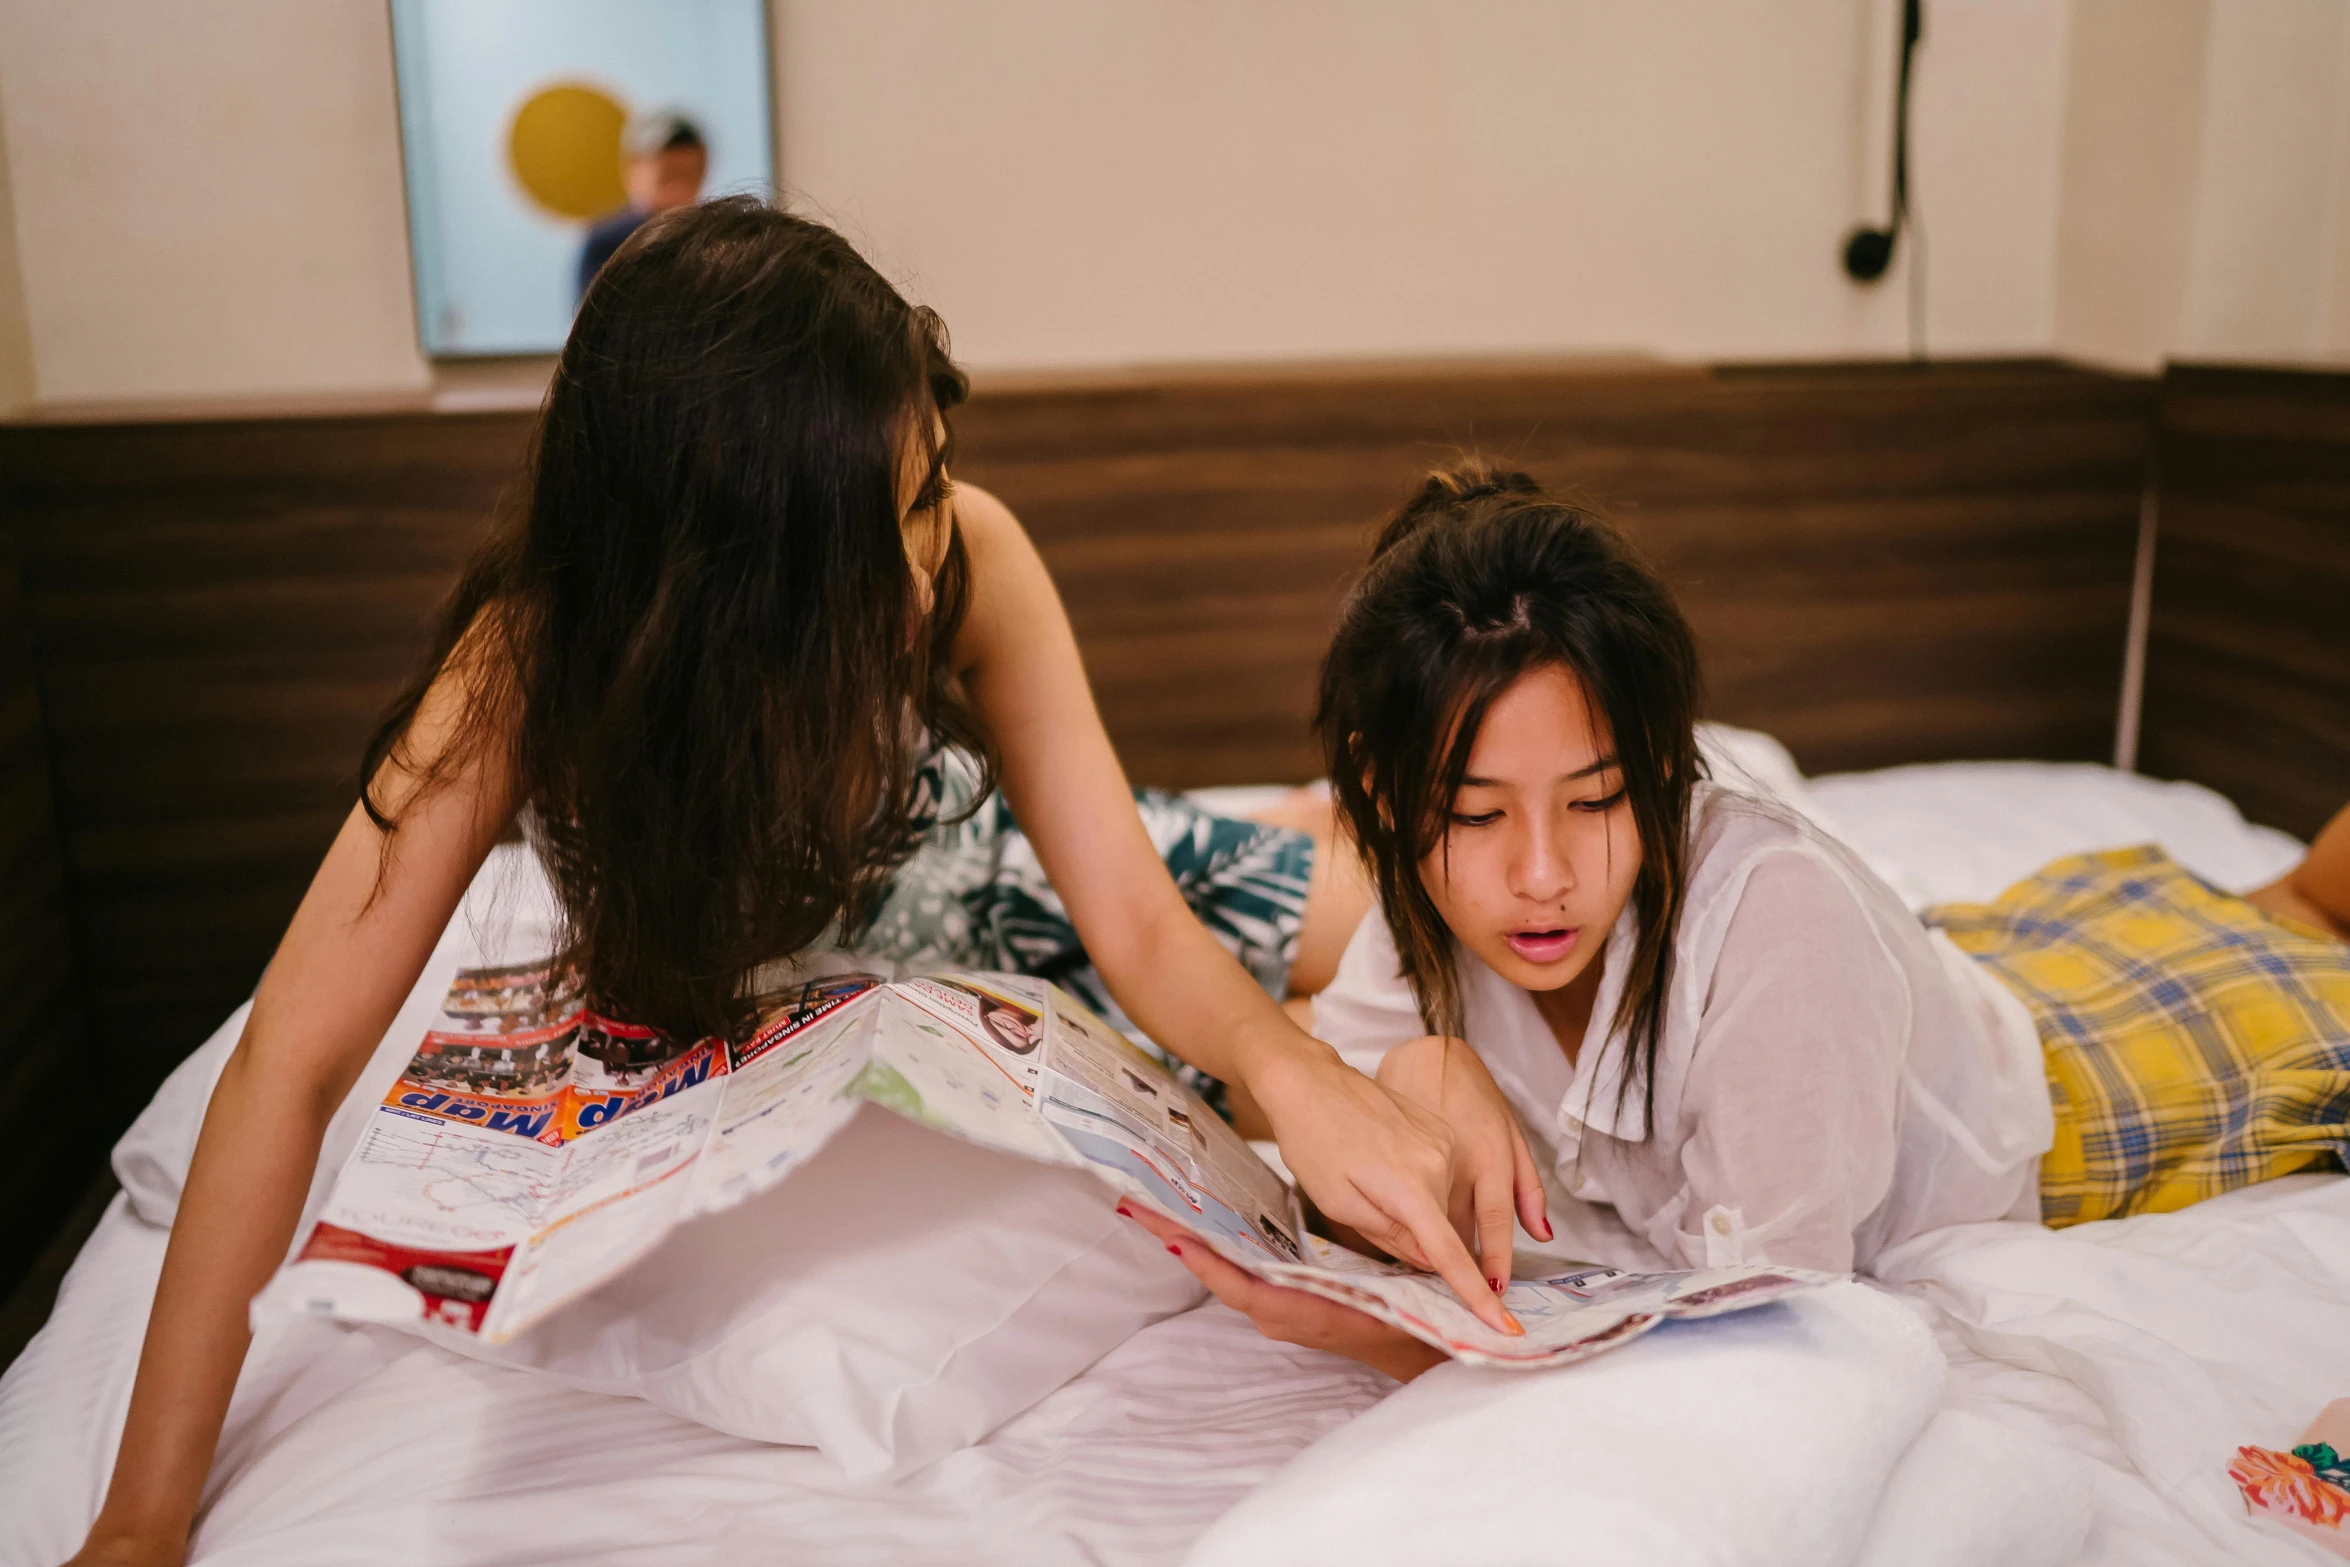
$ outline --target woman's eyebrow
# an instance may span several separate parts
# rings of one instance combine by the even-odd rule
[[[1618,759],[1612,754],[1600,757],[1589,764],[1565,776],[1565,781],[1573,781],[1588,778],[1618,766]],[[1501,788],[1507,786],[1501,781],[1468,774],[1461,779],[1461,788]]]

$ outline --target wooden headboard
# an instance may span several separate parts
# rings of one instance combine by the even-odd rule
[[[1371,534],[1431,466],[1467,449],[1498,456],[1586,499],[1619,521],[1675,584],[1700,634],[1716,717],[1779,734],[1810,772],[1964,757],[2111,758],[2152,397],[2151,382],[2031,362],[2024,364],[1198,378],[978,397],[959,425],[960,473],[1001,493],[1037,538],[1070,607],[1111,734],[1138,780],[1175,786],[1306,778],[1320,770],[1304,731],[1311,686],[1345,584],[1361,566]]]
[[[2139,764],[2152,774],[2196,779],[2226,793],[2252,818],[2307,837],[2350,798],[2350,374],[2181,366],[2166,373],[2160,401],[2159,508]]]
[[[1305,730],[1311,682],[1337,603],[1374,527],[1428,467],[1465,448],[1486,451],[1577,491],[1618,518],[1678,586],[1702,637],[1716,716],[1779,733],[1811,771],[1959,757],[2111,755],[2153,383],[2048,363],[1718,369],[1501,369],[1177,376],[982,390],[960,420],[961,475],[999,491],[1028,522],[1069,603],[1110,730],[1137,781],[1174,786],[1306,778],[1318,769]],[[33,858],[61,835],[76,974],[56,963],[67,901],[35,876],[0,936],[0,974],[24,975],[29,1018],[79,1014],[80,1026],[26,1028],[0,1040],[9,1083],[62,1085],[54,1100],[12,1096],[0,1110],[0,1176],[19,1197],[75,1188],[164,1074],[247,994],[351,798],[362,737],[423,646],[429,618],[520,456],[525,415],[409,413],[321,418],[0,428],[0,513],[22,572],[24,618],[0,625],[20,664],[0,655],[0,714],[25,718],[0,795]],[[81,1153],[38,1168],[14,1156],[34,1124]],[[0,1232],[0,1289],[22,1264],[21,1236]]]

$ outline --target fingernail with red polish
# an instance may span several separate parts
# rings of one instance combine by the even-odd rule
[[[1504,1285],[1499,1278],[1489,1277],[1485,1280],[1491,1291],[1498,1295],[1503,1293]]]
[[[1541,1238],[1547,1242],[1553,1239],[1553,1231],[1549,1222],[1546,1217],[1543,1221],[1544,1225]]]
[[[1170,1243],[1166,1248],[1169,1253],[1178,1257],[1182,1256],[1180,1246]]]

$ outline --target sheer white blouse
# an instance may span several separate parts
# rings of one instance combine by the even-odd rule
[[[2037,1166],[2054,1133],[2036,1029],[2022,1003],[1937,933],[1931,932],[1851,853],[1788,808],[1706,782],[1693,802],[1689,886],[1656,1062],[1654,1128],[1645,1126],[1639,1087],[1618,1102],[1625,1040],[1613,1025],[1634,938],[1629,909],[1609,937],[1591,1022],[1572,1063],[1526,993],[1456,945],[1467,1036],[1516,1112],[1547,1184],[1560,1254],[1623,1266],[1711,1266],[1760,1261],[1838,1271],[1867,1268],[1879,1251],[1940,1224],[2009,1217],[2037,1219]],[[1374,910],[1354,935],[1333,984],[1314,1000],[1315,1032],[1361,1071],[1374,1072],[1385,1051],[1425,1033],[1384,918]]]

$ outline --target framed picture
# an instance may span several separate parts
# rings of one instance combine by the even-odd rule
[[[651,211],[719,194],[773,192],[774,170],[766,7],[762,0],[390,0],[420,345],[433,356],[529,355],[558,351],[594,267]]]

